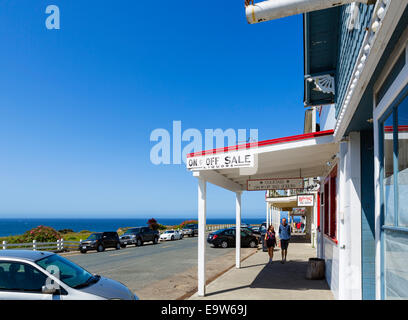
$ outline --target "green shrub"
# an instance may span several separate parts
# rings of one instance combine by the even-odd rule
[[[63,230],[59,230],[57,231],[61,234],[66,234],[75,232],[71,229],[61,229]]]
[[[20,243],[24,243],[31,242],[35,240],[39,242],[55,242],[60,239],[61,239],[61,234],[51,227],[43,226],[39,226],[37,227],[32,229],[25,232],[20,238]]]

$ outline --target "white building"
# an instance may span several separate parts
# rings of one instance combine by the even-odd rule
[[[320,200],[310,216],[310,234],[316,233],[316,255],[326,260],[326,280],[337,299],[408,299],[408,270],[405,264],[408,259],[408,168],[408,28],[408,0],[326,0],[270,0],[247,6],[246,12],[249,23],[257,23],[304,12],[304,67],[305,107],[319,110],[321,131],[191,154],[188,159],[188,167],[198,179],[199,194],[199,295],[205,295],[205,246],[206,182],[211,183],[236,193],[236,206],[237,228],[240,228],[241,204],[241,192],[248,190],[249,181],[274,179],[313,178],[320,177],[320,189],[316,198]],[[240,267],[240,240],[237,236],[237,267]]]

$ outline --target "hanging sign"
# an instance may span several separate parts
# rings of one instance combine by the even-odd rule
[[[314,196],[313,194],[311,195],[298,195],[297,198],[297,202],[299,207],[310,207],[314,206]]]
[[[304,208],[293,208],[292,213],[291,215],[294,216],[304,216],[306,213],[306,209]]]
[[[304,189],[304,178],[298,178],[294,179],[292,178],[281,178],[277,179],[263,179],[247,180],[247,191],[272,190],[276,190],[297,189]]]
[[[255,163],[254,158],[254,154],[247,152],[241,151],[243,152],[235,152],[219,154],[216,154],[198,157],[187,158],[187,168],[194,171],[197,170],[217,170],[239,168],[247,168],[254,167]]]

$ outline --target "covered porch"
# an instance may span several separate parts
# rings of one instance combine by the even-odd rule
[[[235,193],[236,230],[236,234],[240,234],[241,228],[241,205],[242,193],[246,191],[263,191],[278,188],[284,190],[296,188],[304,190],[304,185],[299,185],[304,179],[325,176],[327,169],[327,164],[338,151],[338,145],[333,140],[333,131],[329,130],[276,139],[193,153],[187,156],[187,167],[198,180],[198,218],[199,222],[198,243],[198,296],[206,296],[206,276],[205,272],[206,262],[205,253],[206,233],[206,188],[208,182]],[[235,263],[236,270],[241,268],[241,237],[235,237],[236,242]],[[274,222],[279,224],[279,220]]]

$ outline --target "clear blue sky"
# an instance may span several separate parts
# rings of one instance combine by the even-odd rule
[[[181,120],[184,128],[258,129],[260,140],[302,133],[304,116],[303,99],[303,54],[302,17],[298,16],[256,25],[247,25],[242,1],[135,1],[127,0],[115,1],[9,0],[0,2],[0,196],[0,217],[151,217],[195,217],[197,209],[197,182],[183,165],[157,166],[150,163],[150,149],[154,144],[149,139],[151,131],[157,128],[171,129],[173,120]],[[234,195],[217,187],[208,186],[208,217],[234,217]],[[263,217],[265,213],[264,192],[243,195],[243,218]],[[45,29],[45,7],[51,4],[59,5],[61,13],[61,30]]]

